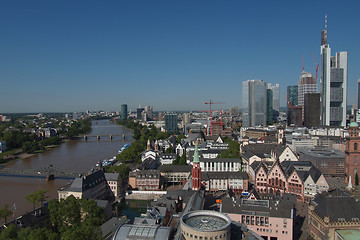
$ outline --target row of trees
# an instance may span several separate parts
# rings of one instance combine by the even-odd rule
[[[105,221],[105,216],[103,210],[99,208],[94,200],[90,199],[77,199],[71,195],[65,200],[63,199],[59,201],[55,199],[50,201],[48,205],[49,214],[48,227],[34,229],[30,228],[22,228],[18,229],[15,225],[11,225],[0,233],[0,240],[24,240],[22,239],[34,240],[98,240],[102,239],[100,227]]]
[[[154,125],[149,128],[147,126],[143,126],[137,122],[130,119],[125,119],[127,120],[122,120],[117,123],[133,130],[134,134],[133,136],[135,140],[130,146],[117,156],[117,160],[124,163],[128,162],[141,162],[141,154],[146,148],[148,140],[150,141],[163,139],[169,138],[170,134],[166,132],[162,132],[157,128]]]
[[[90,119],[86,119],[84,120],[79,120],[75,122],[72,123],[72,124],[65,133],[66,138],[71,139],[78,135],[87,133],[91,131],[91,121]]]

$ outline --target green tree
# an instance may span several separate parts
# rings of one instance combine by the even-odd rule
[[[35,210],[36,205],[39,203],[43,203],[48,197],[46,195],[47,191],[41,190],[38,191],[33,193],[26,196],[25,195],[25,200],[30,203],[33,204],[33,209]]]
[[[181,134],[177,136],[176,142],[177,144],[181,142],[181,140],[185,138],[185,135]]]
[[[358,186],[359,184],[359,177],[357,172],[355,175],[355,185]]]
[[[122,179],[126,179],[128,177],[130,170],[130,169],[129,165],[128,165],[124,163],[125,164],[122,164],[118,166],[111,166],[106,170],[109,172],[114,172],[119,173]]]
[[[11,216],[12,212],[13,213],[9,208],[8,204],[5,204],[3,208],[0,209],[0,218],[3,218],[5,223],[6,223],[7,217]]]
[[[175,149],[174,148],[170,146],[170,147],[166,149],[165,153],[175,153]]]
[[[7,228],[2,231],[0,236],[0,240],[16,240],[18,239],[17,228],[14,224],[12,224],[7,227]]]
[[[239,154],[240,144],[237,142],[233,140],[228,139],[227,141],[228,143],[228,149],[221,152],[218,156],[218,158],[239,158]]]

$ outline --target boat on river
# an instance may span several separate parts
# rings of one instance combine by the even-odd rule
[[[123,146],[122,147],[118,152],[119,153],[120,153],[124,150],[130,146],[130,144],[126,144]]]

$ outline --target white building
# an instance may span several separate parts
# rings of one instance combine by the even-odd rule
[[[320,84],[321,88],[320,90],[321,96],[321,124],[327,126],[339,126],[346,127],[346,114],[347,92],[347,52],[338,52],[335,56],[331,56],[331,49],[327,42],[327,22],[325,28],[322,32],[321,47],[321,80]]]

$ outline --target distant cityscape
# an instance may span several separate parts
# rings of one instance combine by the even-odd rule
[[[360,193],[358,169],[360,165],[360,78],[356,86],[348,86],[348,52],[342,51],[332,56],[327,37],[327,19],[321,35],[321,63],[315,65],[315,74],[303,70],[299,76],[298,85],[286,86],[287,107],[285,111],[280,107],[280,84],[257,79],[243,80],[241,105],[221,110],[222,103],[212,99],[204,103],[204,111],[155,111],[156,106],[142,105],[131,111],[126,103],[119,103],[120,110],[115,112],[95,111],[49,114],[0,114],[0,156],[1,161],[0,176],[15,177],[33,177],[45,174],[47,181],[52,181],[61,173],[54,171],[46,172],[34,169],[30,171],[16,171],[6,164],[26,158],[21,154],[41,154],[53,145],[60,145],[62,141],[77,141],[85,144],[91,138],[90,125],[103,121],[117,127],[131,130],[131,134],[116,135],[111,133],[98,133],[93,135],[97,142],[104,141],[103,135],[111,142],[114,136],[125,143],[114,158],[100,161],[88,172],[63,174],[71,179],[71,183],[58,189],[53,203],[83,199],[95,200],[104,217],[93,229],[99,229],[100,237],[94,239],[124,240],[129,239],[209,240],[230,239],[286,240],[291,239],[326,239],[341,240],[360,239]],[[36,209],[16,218],[5,214],[5,205],[0,211],[3,218],[0,237],[6,234],[11,224],[19,231],[25,227],[50,229],[62,240],[63,233],[54,227],[52,212],[48,210],[48,205],[38,204]],[[118,211],[124,202],[130,200],[149,201],[146,210],[130,222],[130,216]],[[358,88],[358,103],[347,109],[347,87]],[[46,139],[57,140],[56,144],[46,143]],[[15,139],[27,139],[17,145]],[[65,219],[65,227],[72,227]]]

